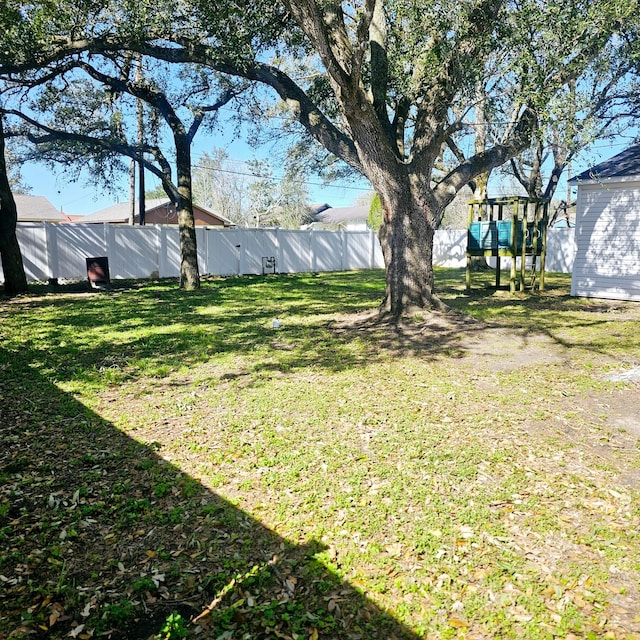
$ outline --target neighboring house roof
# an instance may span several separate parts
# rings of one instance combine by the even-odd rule
[[[597,182],[606,179],[624,178],[628,179],[640,177],[640,142],[631,146],[615,156],[594,166],[569,180],[569,184],[575,184],[587,182]]]
[[[351,223],[367,223],[369,215],[369,207],[365,206],[352,206],[350,207],[330,207],[322,210],[314,216],[316,221],[323,224],[332,225],[345,225]]]
[[[67,221],[66,216],[55,208],[44,196],[36,196],[17,194],[14,197],[17,210],[17,218],[19,222],[56,222],[61,223]]]
[[[130,201],[118,203],[93,213],[83,216],[75,221],[86,223],[101,223],[124,224],[129,221],[130,209]],[[215,213],[202,206],[194,204],[194,213],[197,211],[200,215],[200,219],[206,222],[209,217],[211,224],[216,225],[233,226],[233,223],[222,215]],[[145,199],[145,209],[146,215],[159,212],[165,208],[168,213],[172,208],[172,202],[168,199]],[[137,218],[137,200],[135,204]]]
[[[106,222],[113,223],[125,223],[129,221],[130,202],[124,202],[115,204],[87,215],[83,215],[79,222],[88,223],[102,223]],[[149,202],[147,202],[147,211],[148,209]],[[136,211],[137,209],[137,202],[136,204]]]

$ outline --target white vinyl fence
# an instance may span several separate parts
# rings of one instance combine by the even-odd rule
[[[31,281],[45,281],[52,278],[67,280],[85,279],[87,275],[86,258],[107,256],[111,278],[136,278],[179,277],[180,253],[178,229],[174,226],[159,225],[138,227],[104,224],[81,224],[19,223],[17,233],[27,277]],[[384,268],[381,249],[376,234],[371,231],[349,231],[258,229],[221,229],[197,227],[197,238],[199,267],[201,275],[222,275],[339,271]],[[466,265],[466,230],[444,231],[436,232],[434,248],[434,265],[460,268]],[[571,272],[575,251],[573,229],[550,229],[546,267],[548,271]]]

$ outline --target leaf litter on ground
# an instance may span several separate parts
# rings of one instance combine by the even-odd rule
[[[563,277],[544,294],[510,296],[485,290],[464,296],[453,272],[440,272],[443,299],[464,316],[435,315],[387,325],[370,312],[382,290],[381,273],[212,281],[192,298],[161,283],[87,298],[45,296],[3,306],[0,536],[7,551],[0,564],[0,636],[149,638],[177,619],[193,637],[385,638],[422,637],[632,638],[640,635],[638,518],[638,383],[606,381],[607,372],[640,362],[640,311],[635,304],[571,300]],[[250,310],[255,307],[265,319],[272,315],[269,303],[286,319],[277,333]]]

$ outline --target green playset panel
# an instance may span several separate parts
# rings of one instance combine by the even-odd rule
[[[509,247],[511,243],[511,220],[499,220],[497,221],[478,221],[470,223],[468,231],[468,250],[483,252],[493,250],[505,249]]]

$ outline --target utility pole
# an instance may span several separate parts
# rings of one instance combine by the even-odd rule
[[[129,198],[130,202],[129,215],[129,219],[128,221],[130,225],[134,225],[135,217],[135,204],[136,170],[135,172],[136,165],[135,160],[131,159],[130,161],[129,178]]]
[[[137,122],[138,144],[140,148],[138,164],[138,185],[139,225],[146,225],[145,215],[146,211],[145,194],[145,186],[144,165],[143,161],[144,155],[142,149],[144,142],[144,106],[142,100],[138,98],[137,103]],[[136,74],[136,83],[141,84],[143,77],[143,68],[142,57],[138,55],[138,62]]]

